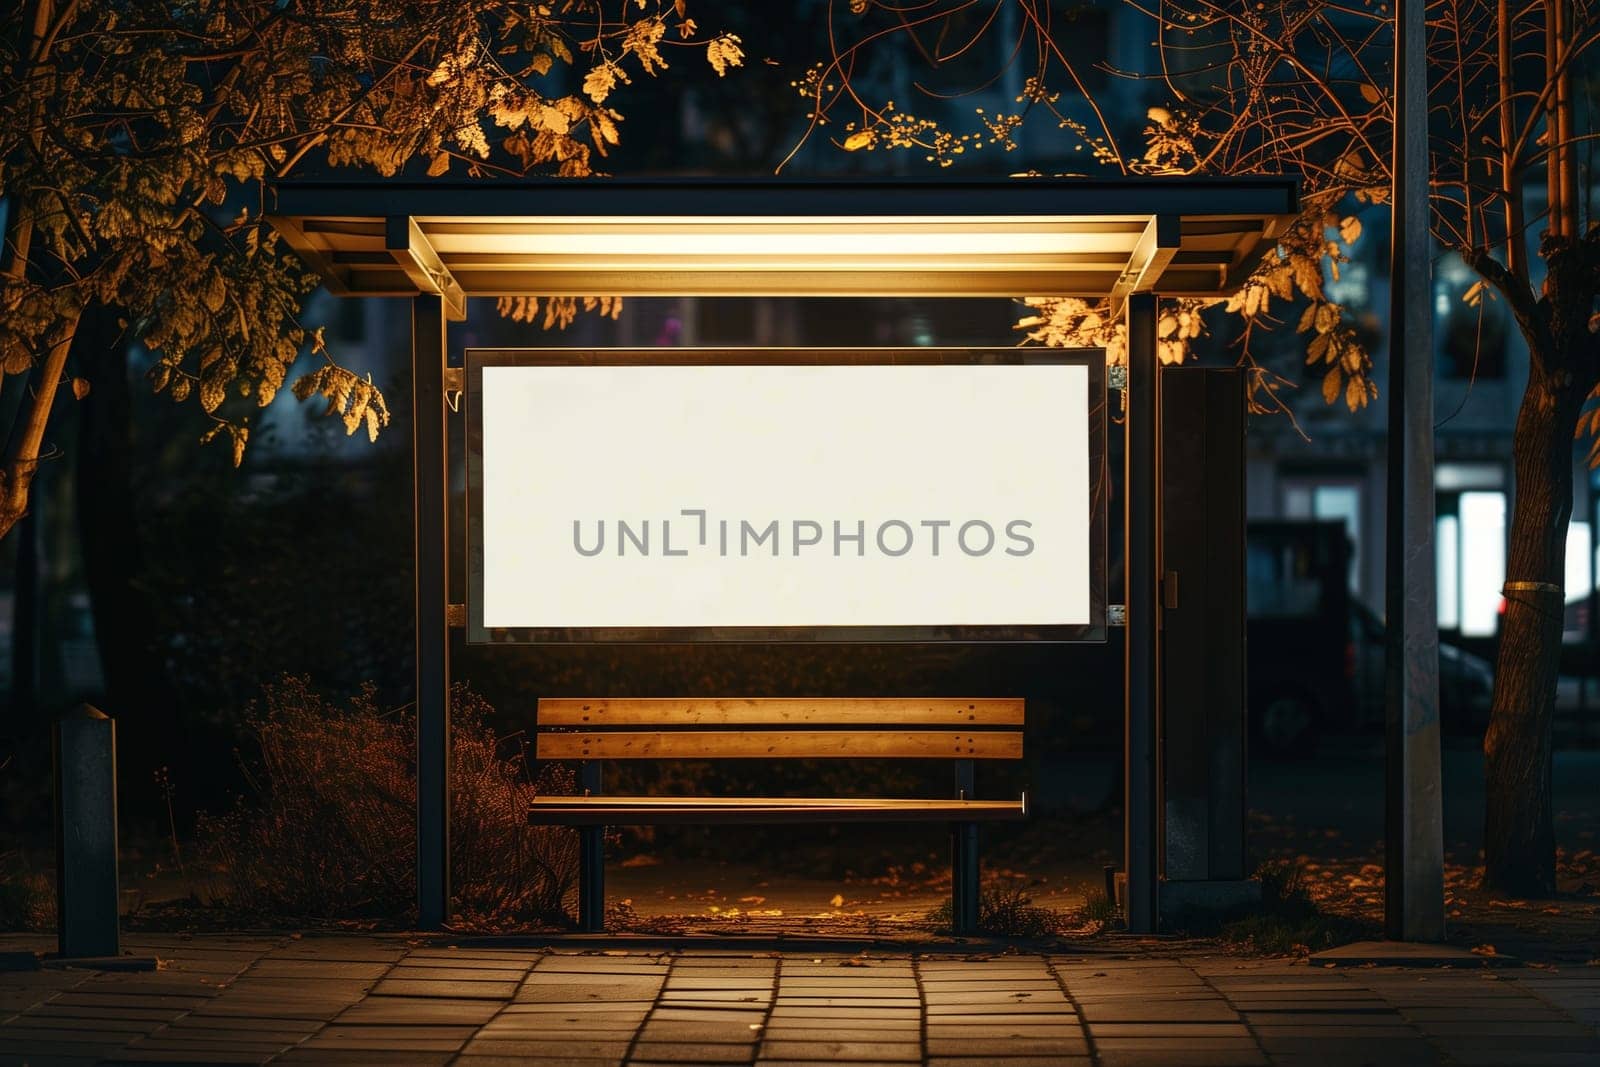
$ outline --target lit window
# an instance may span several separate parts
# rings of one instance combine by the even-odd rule
[[[1316,487],[1313,500],[1313,514],[1316,519],[1343,521],[1350,546],[1349,567],[1349,584],[1352,591],[1358,591],[1361,553],[1360,542],[1360,488],[1352,485],[1325,485]]]
[[[1287,519],[1337,521],[1343,524],[1349,546],[1349,587],[1352,592],[1360,593],[1361,527],[1361,485],[1347,481],[1333,482],[1295,481],[1284,485],[1282,490],[1283,514]]]
[[[1566,608],[1564,615],[1563,640],[1569,643],[1581,642],[1587,637],[1588,623],[1588,601],[1593,590],[1592,551],[1592,528],[1587,521],[1578,520],[1570,523],[1566,547],[1564,585]]]
[[[1463,492],[1460,497],[1460,560],[1461,564],[1460,631],[1465,636],[1491,636],[1496,632],[1504,582],[1506,503],[1505,493],[1496,491]]]
[[[1436,520],[1436,537],[1438,625],[1441,629],[1456,629],[1461,625],[1460,606],[1460,520],[1454,515],[1443,515]]]

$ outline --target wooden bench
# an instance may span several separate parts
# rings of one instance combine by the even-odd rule
[[[975,799],[975,763],[979,760],[1017,760],[1023,756],[1023,699],[607,699],[565,698],[539,700],[535,749],[538,760],[580,761],[581,796],[540,796],[531,804],[530,823],[580,827],[579,925],[584,931],[599,932],[604,924],[604,829],[607,825],[875,822],[949,822],[952,838],[952,927],[958,932],[974,932],[977,926],[979,881],[977,823],[1026,818],[1026,794],[1011,802]],[[601,766],[607,760],[737,759],[940,759],[954,762],[954,798],[603,796]]]

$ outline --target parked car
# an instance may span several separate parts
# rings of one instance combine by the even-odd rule
[[[1341,522],[1272,521],[1250,523],[1247,534],[1247,582],[1248,702],[1252,739],[1262,750],[1275,755],[1304,755],[1313,749],[1320,734],[1382,727],[1385,706],[1384,623],[1349,593],[1349,543]],[[1476,730],[1487,720],[1494,675],[1487,660],[1442,642],[1439,655],[1441,725],[1450,730]]]

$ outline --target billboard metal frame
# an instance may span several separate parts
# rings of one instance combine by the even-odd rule
[[[469,349],[465,356],[467,641],[474,644],[675,644],[730,643],[815,644],[824,643],[966,643],[1102,642],[1106,639],[1108,470],[1107,465],[1105,364],[1103,351],[1011,348],[850,348],[695,348],[615,349],[581,348]],[[483,497],[482,382],[485,367],[589,366],[781,366],[1074,365],[1088,370],[1087,446],[1089,473],[1089,621],[1083,624],[887,626],[883,625],[687,627],[485,627],[483,620],[484,562],[482,532]]]

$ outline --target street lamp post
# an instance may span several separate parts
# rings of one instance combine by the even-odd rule
[[[1422,0],[1400,0],[1396,16],[1388,410],[1386,570],[1387,574],[1386,707],[1386,934],[1391,940],[1438,941],[1444,940],[1442,815],[1434,516],[1434,465],[1428,130],[1425,5]]]

